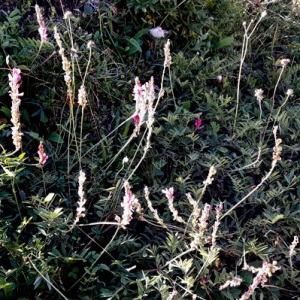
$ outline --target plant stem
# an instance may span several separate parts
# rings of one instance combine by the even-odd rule
[[[239,105],[240,97],[240,88],[242,71],[243,65],[247,54],[249,42],[251,37],[254,33],[262,19],[265,15],[265,12],[263,12],[260,17],[256,24],[254,26],[249,35],[248,33],[250,29],[250,28],[254,21],[252,19],[250,22],[248,27],[246,27],[246,22],[242,23],[245,31],[243,39],[243,43],[242,48],[240,65],[238,78],[237,89],[237,95],[235,113],[233,129],[233,133],[235,131],[238,114]]]
[[[242,199],[232,207],[224,214],[221,216],[220,221],[226,216],[228,215],[235,209],[243,202],[248,198],[263,185],[265,181],[269,178],[273,171],[277,163],[277,160],[273,160],[272,163],[271,169],[269,171],[262,179],[260,183],[252,190]]]

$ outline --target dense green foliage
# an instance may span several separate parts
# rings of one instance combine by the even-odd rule
[[[48,41],[40,41],[34,0],[4,3],[0,15],[0,150],[0,299],[148,299],[240,299],[254,284],[258,270],[251,272],[247,265],[263,270],[263,262],[276,263],[280,269],[268,275],[266,285],[258,284],[253,294],[254,299],[299,299],[300,269],[298,245],[292,244],[300,229],[300,143],[299,58],[299,26],[296,1],[279,1],[272,3],[239,0],[127,1],[74,1],[63,9],[56,1],[40,1],[40,7],[47,27]],[[136,135],[136,103],[133,92],[138,76],[142,85],[153,77],[157,104],[152,127],[146,121]],[[20,116],[23,148],[15,152],[12,141],[11,108],[12,102],[8,77],[14,67],[22,71]],[[135,211],[129,223],[122,226],[115,217],[124,215],[124,198],[127,180],[144,213]],[[81,169],[87,177],[84,186],[85,210],[78,221],[74,222],[83,198],[78,190]],[[70,61],[71,85],[67,86],[62,61],[63,55]],[[88,104],[85,108],[78,103],[78,91],[83,84],[86,88]],[[44,165],[40,162],[37,152],[41,141],[49,158]],[[168,32],[164,38],[154,38],[149,30],[159,26]],[[240,285],[219,289],[223,284],[235,276],[243,280]],[[170,42],[172,63],[169,68],[165,63],[167,38]],[[174,208],[167,197],[169,189],[174,187]],[[54,35],[56,27],[62,42],[63,54]],[[208,217],[203,217],[207,204],[212,206]],[[263,89],[263,99],[257,100],[257,89]],[[64,18],[67,8],[72,9],[72,15]],[[291,60],[285,66],[283,58]],[[220,202],[223,207],[218,215]],[[144,190],[146,185],[150,196]]]

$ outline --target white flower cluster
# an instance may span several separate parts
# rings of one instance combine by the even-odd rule
[[[252,283],[249,287],[247,292],[245,292],[239,300],[245,300],[249,299],[259,285],[264,286],[268,280],[267,277],[271,277],[273,273],[280,269],[280,268],[275,265],[277,265],[277,261],[273,261],[273,263],[271,264],[264,261],[262,267],[260,268],[255,268],[247,265],[242,269],[245,269],[253,273],[257,273],[257,274],[254,278]]]
[[[125,194],[123,198],[123,203],[122,201],[121,205],[123,208],[123,212],[122,219],[118,216],[117,215],[115,219],[116,219],[120,226],[120,227],[125,228],[125,226],[129,224],[132,218],[133,211],[136,210],[137,213],[142,216],[142,209],[140,204],[138,200],[132,192],[128,181],[126,180],[124,183]]]
[[[35,8],[37,16],[37,20],[40,26],[38,30],[41,38],[41,41],[44,42],[48,40],[47,35],[47,29],[45,25],[44,20],[39,7],[38,5],[35,5]]]
[[[81,85],[81,86],[78,92],[78,104],[84,108],[86,107],[87,103],[87,94],[86,89],[84,85]]]
[[[173,215],[173,219],[179,222],[184,223],[185,223],[183,219],[178,215],[178,211],[174,206],[173,202],[174,198],[173,193],[174,195],[174,188],[172,187],[168,188],[165,189],[161,191],[163,192],[161,193],[165,194],[165,195],[168,200],[168,206]]]
[[[148,116],[147,127],[150,128],[154,122],[154,103],[155,97],[154,84],[154,80],[152,76],[150,81],[142,85],[140,82],[138,77],[136,77],[135,82],[135,86],[133,92],[134,99],[136,102],[136,107],[135,112],[133,116],[133,120],[135,121],[135,134],[139,134],[140,129],[141,125],[145,122],[145,116],[148,111]]]
[[[167,30],[163,30],[162,28],[158,26],[158,27],[150,29],[150,33],[153,37],[158,38],[164,38],[168,33],[168,31]]]
[[[13,143],[15,146],[15,151],[19,150],[22,146],[21,141],[22,143],[22,137],[20,119],[20,114],[19,109],[21,102],[21,101],[20,97],[23,96],[23,93],[20,93],[19,90],[21,78],[21,70],[17,68],[13,68],[12,73],[8,75],[9,79],[9,83],[10,89],[9,94],[12,100],[11,115],[12,116],[11,121],[13,125],[12,130],[12,135]],[[7,63],[9,60],[9,58],[7,58]]]
[[[209,172],[208,176],[204,182],[202,183],[207,186],[207,185],[211,185],[213,181],[214,180],[213,175],[215,175],[217,171],[216,170],[214,166],[211,166]]]
[[[255,92],[255,96],[260,103],[264,97],[263,94],[264,91],[261,89],[256,89]]]
[[[54,28],[54,37],[59,47],[59,54],[61,55],[62,61],[62,67],[65,72],[64,79],[68,89],[67,91],[69,99],[72,99],[72,94],[73,94],[71,86],[72,82],[71,75],[71,64],[70,62],[65,55],[64,52],[65,51],[62,45],[62,42],[56,26]]]
[[[233,277],[231,280],[227,280],[224,284],[219,287],[219,290],[222,290],[228,287],[232,287],[239,286],[241,284],[242,280],[242,279],[237,277]]]
[[[300,13],[300,0],[293,0],[292,3],[292,9],[295,14],[295,15],[299,15]]]
[[[84,205],[85,205],[87,200],[86,199],[84,195],[83,185],[86,180],[86,176],[84,172],[81,169],[80,171],[78,181],[78,193],[79,199],[77,203],[76,216],[75,220],[74,221],[73,226],[78,223],[78,222],[81,217],[85,217],[85,209]]]
[[[198,231],[194,234],[194,238],[190,245],[192,249],[197,249],[197,248],[200,244],[204,234],[207,228],[208,223],[207,223],[210,213],[211,207],[210,205],[206,203],[202,211],[202,214],[198,222]]]

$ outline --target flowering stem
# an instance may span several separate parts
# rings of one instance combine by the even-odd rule
[[[277,90],[278,85],[282,76],[283,72],[285,68],[284,64],[283,66],[280,73],[275,86],[274,89],[273,95],[272,98],[272,104],[268,118],[263,134],[261,142],[261,144],[264,140],[267,129],[270,122],[271,118],[275,103],[275,97]]]
[[[170,67],[168,67],[170,82],[170,86],[173,98],[175,109],[177,109],[177,106],[174,93],[173,89],[172,76]]]
[[[60,290],[59,292],[59,289],[54,286],[52,282],[48,281],[50,280],[46,278],[40,271],[32,261],[30,257],[27,256],[28,260],[37,273],[46,281],[48,285],[49,285],[61,295],[64,299],[68,300]],[[39,259],[38,257],[35,258]],[[31,255],[33,255],[32,253]]]
[[[85,157],[88,154],[95,149],[101,144],[102,144],[104,140],[105,140],[110,136],[114,134],[117,130],[130,120],[132,119],[132,116],[128,118],[120,124],[113,130],[107,135],[96,143],[96,144],[91,147],[86,151],[82,154],[81,158]],[[115,158],[119,156],[121,150],[122,151],[128,144],[128,140],[126,143],[115,157],[113,158],[108,167],[112,164]],[[130,142],[131,141],[134,136],[131,136],[130,138]],[[70,167],[72,168],[75,166],[73,165]]]
[[[127,180],[129,180],[133,175],[136,171],[141,163],[144,159],[150,147],[150,138],[152,133],[152,129],[151,127],[148,131],[146,145],[145,145],[143,154],[139,161],[136,165],[134,169],[129,176]],[[144,136],[146,132],[147,131],[145,131]],[[137,149],[136,154],[138,150],[139,149]]]
[[[267,11],[263,11],[259,19],[255,25],[254,26],[252,30],[249,35],[248,32],[253,22],[253,20],[252,19],[248,27],[246,27],[246,23],[244,22],[243,24],[245,31],[242,48],[241,58],[239,71],[237,87],[237,99],[235,113],[233,129],[233,131],[235,131],[238,114],[239,105],[240,97],[240,88],[242,71],[243,65],[247,54],[249,42],[250,39],[253,34],[258,26],[261,20],[265,17]]]
[[[232,207],[225,213],[220,217],[219,221],[221,221],[224,217],[228,215],[235,209],[243,202],[248,198],[263,185],[265,181],[269,178],[273,171],[277,163],[277,160],[273,160],[271,168],[268,173],[264,176],[259,184],[252,190],[242,199]]]
[[[119,230],[119,227],[118,227],[115,232],[111,239],[107,244],[100,254],[99,255],[94,261],[90,267],[85,269],[85,271],[83,275],[68,289],[67,292],[71,290],[73,290],[74,286],[76,286],[85,276],[88,271],[93,269],[94,266],[98,261],[105,251],[106,253],[107,251],[107,249],[111,243],[112,243],[116,236]]]
[[[262,110],[261,101],[258,101],[259,105],[260,113],[259,120],[261,121],[262,114]]]
[[[107,166],[104,167],[106,167],[105,170],[106,171],[108,170],[111,165],[112,165],[115,160],[123,151],[129,144],[135,136],[133,133],[123,146],[118,152],[110,161]],[[102,139],[101,141],[103,141]]]
[[[185,255],[195,250],[194,248],[189,248],[191,249],[188,249],[175,257],[167,262],[162,268],[166,267],[167,266],[172,262],[181,257],[184,255]]]

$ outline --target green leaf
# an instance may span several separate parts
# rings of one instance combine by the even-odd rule
[[[285,218],[284,217],[284,215],[280,214],[281,215],[276,215],[272,220],[272,224],[274,224],[281,219]]]
[[[101,291],[101,296],[104,297],[109,297],[113,295],[113,292],[105,288],[103,288],[99,291]]]
[[[40,121],[44,123],[47,123],[48,121],[48,119],[43,110],[41,110],[40,113]]]
[[[130,55],[138,51],[141,52],[142,52],[142,50],[139,43],[133,38],[129,39],[126,39],[126,43],[127,42],[132,46],[134,47],[130,47],[130,48],[127,53],[129,55]]]
[[[190,109],[191,101],[186,101],[182,103],[182,107],[186,110],[189,110]]]
[[[224,47],[228,46],[233,43],[234,39],[233,37],[228,37],[226,38],[225,38],[219,41],[213,48],[215,50],[217,50]]]
[[[248,285],[249,283],[250,285],[253,279],[253,277],[252,273],[251,273],[247,271],[243,271],[239,274],[240,276],[243,280],[244,283]]]
[[[24,65],[19,65],[16,67],[22,70],[29,71],[30,71],[30,68],[28,66]]]
[[[137,40],[143,35],[149,32],[150,29],[148,28],[144,28],[146,29],[143,29],[137,32],[133,38],[136,40]]]
[[[44,203],[48,203],[53,200],[53,199],[55,195],[55,193],[50,193],[45,197],[44,202]]]
[[[21,109],[21,114],[23,119],[27,121],[29,123],[30,123],[30,119],[31,119],[27,110],[25,109]]]
[[[39,141],[41,141],[41,139],[38,133],[34,132],[30,131],[32,132],[28,132],[29,136]]]
[[[230,289],[230,292],[231,294],[234,298],[235,299],[240,295],[241,291],[242,290],[238,289],[232,288],[234,289]]]
[[[42,280],[42,278],[39,274],[39,277],[38,275],[34,282],[34,290],[38,288]]]
[[[212,129],[214,134],[217,134],[220,129],[220,125],[213,121],[214,122],[211,122]]]
[[[6,296],[7,297],[13,296],[12,295],[12,293],[15,288],[15,284],[12,282],[7,282],[3,288],[4,292]]]
[[[53,217],[56,218],[60,216],[63,212],[63,210],[62,212],[63,208],[56,208],[53,212]]]
[[[11,118],[11,113],[10,109],[6,108],[7,107],[2,106],[0,110],[8,117]]]
[[[94,12],[93,7],[89,5],[85,5],[84,8],[84,13],[88,15],[92,15]]]
[[[21,17],[17,15],[20,15],[21,14],[19,10],[17,9],[16,9],[9,14],[9,18],[14,18],[12,17],[18,16],[20,19]]]
[[[58,133],[52,132],[48,135],[50,136],[48,137],[51,141],[61,144],[63,143],[63,139],[62,138]]]
[[[99,268],[102,269],[109,271],[110,271],[110,268],[105,264],[100,263],[102,264],[98,265]]]
[[[128,134],[130,127],[132,123],[132,121],[128,122],[127,122],[126,126],[125,126],[123,135],[126,137],[127,135],[128,137]]]

